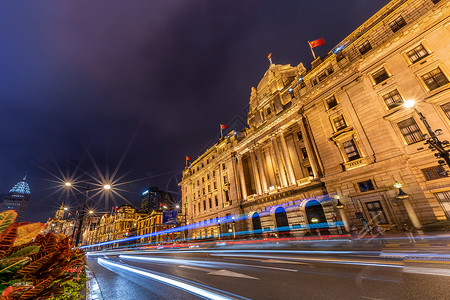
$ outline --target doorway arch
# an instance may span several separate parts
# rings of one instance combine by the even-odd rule
[[[277,207],[275,211],[276,230],[278,231],[278,233],[288,234],[290,233],[290,229],[288,220],[286,212],[284,208],[282,207]]]
[[[320,224],[319,231],[320,229],[321,234],[325,235],[329,235],[330,234],[328,225],[324,211],[322,206],[319,201],[314,200],[312,200],[307,202],[305,206],[305,210],[307,218],[308,223],[311,225]]]
[[[252,219],[253,233],[255,236],[259,236],[262,232],[262,227],[260,217],[258,213],[256,211],[254,214],[253,212],[251,219]]]

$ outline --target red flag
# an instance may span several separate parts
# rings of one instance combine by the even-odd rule
[[[325,44],[325,40],[322,38],[316,40],[309,42],[308,42],[311,48],[314,48]]]
[[[192,159],[188,156],[186,156],[186,160],[189,161]]]
[[[228,125],[222,124],[220,124],[220,128],[223,130],[228,128]]]
[[[268,55],[268,59],[270,59],[272,55],[272,53],[269,53]]]
[[[160,206],[164,206],[164,204],[162,203],[160,203]]]

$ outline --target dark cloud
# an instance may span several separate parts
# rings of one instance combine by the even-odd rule
[[[56,194],[48,198],[51,176],[37,166],[56,172],[56,165],[73,170],[87,148],[103,170],[109,165],[112,171],[130,144],[119,174],[132,170],[127,179],[136,179],[162,174],[167,174],[127,185],[124,194],[130,201],[137,203],[141,191],[149,184],[176,191],[177,177],[184,165],[184,154],[194,157],[218,137],[218,123],[226,123],[245,113],[251,86],[256,86],[268,66],[266,55],[272,51],[274,63],[297,65],[300,61],[308,66],[312,56],[306,42],[323,36],[328,44],[317,51],[323,55],[388,1],[345,0],[341,1],[248,0],[224,1],[209,0],[133,1],[102,1],[1,2],[0,7],[0,38],[2,45],[0,80],[0,192],[6,192],[28,171],[32,194],[28,218],[34,221],[47,219],[61,200]],[[94,170],[91,160],[85,159],[81,166],[90,173]]]

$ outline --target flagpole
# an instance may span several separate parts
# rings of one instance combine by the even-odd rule
[[[310,47],[311,51],[315,61],[316,57],[316,56],[314,52],[312,47],[311,46],[310,42],[308,40],[308,44]]]
[[[223,137],[223,133],[222,124],[221,127],[221,139]]]

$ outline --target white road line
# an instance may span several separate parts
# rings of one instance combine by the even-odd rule
[[[102,258],[98,258],[98,263],[103,266],[107,265],[115,267],[153,279],[162,282],[166,284],[171,285],[189,292],[209,299],[218,300],[230,300],[234,298],[227,297],[189,284],[166,277],[138,269],[133,268],[127,265],[112,262]]]
[[[421,267],[417,267],[405,266],[403,271],[406,273],[424,274],[428,275],[443,276],[450,276],[450,269],[433,268]]]

